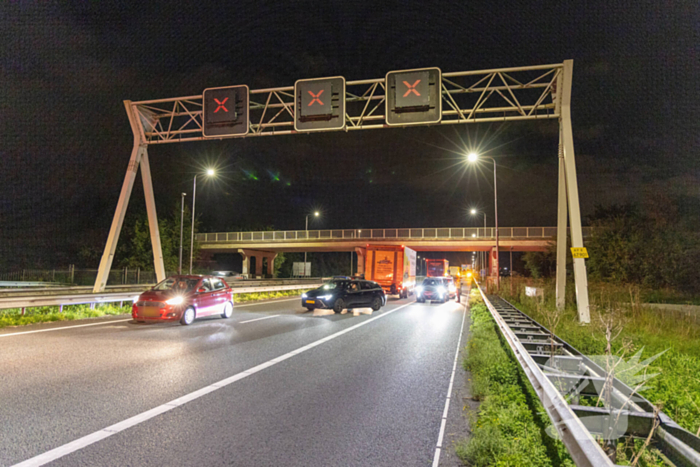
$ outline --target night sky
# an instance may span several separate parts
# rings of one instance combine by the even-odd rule
[[[237,1],[231,2],[92,2],[0,2],[0,267],[7,269],[30,266],[59,267],[73,262],[80,244],[104,246],[132,147],[132,137],[122,101],[164,98],[198,94],[206,87],[247,84],[251,89],[292,85],[297,79],[340,75],[349,80],[383,77],[390,70],[436,66],[447,72],[574,61],[572,114],[582,209],[585,217],[599,204],[643,202],[653,196],[681,197],[700,210],[700,80],[700,9],[698,1],[652,2],[491,2]],[[310,228],[354,228],[478,226],[484,221],[467,216],[468,207],[484,208],[493,224],[492,173],[468,171],[463,163],[461,139],[485,145],[499,164],[499,223],[503,226],[556,225],[557,122],[527,123],[459,125],[284,136],[162,145],[149,148],[159,216],[169,214],[178,206],[181,192],[191,193],[192,175],[210,165],[218,167],[218,180],[198,187],[197,202],[204,232],[257,228],[304,229],[304,215],[318,208],[323,214]],[[139,176],[131,201],[128,220],[145,209]]]

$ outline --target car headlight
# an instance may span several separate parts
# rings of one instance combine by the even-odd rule
[[[423,289],[423,287],[421,286],[417,286],[415,289],[417,293],[422,293]]]
[[[302,293],[301,297],[303,298],[307,298],[307,294],[306,293]]]
[[[332,298],[334,296],[331,294],[326,295],[319,296],[316,298],[323,300],[328,300]]]
[[[178,296],[170,299],[165,302],[166,304],[171,305],[179,305],[183,303],[183,298],[182,296]]]
[[[456,286],[452,284],[450,284],[449,287],[449,291],[451,292],[455,292],[456,290]]]
[[[446,288],[445,290],[444,286],[439,286],[437,289],[437,290],[440,294],[444,294],[446,292]]]

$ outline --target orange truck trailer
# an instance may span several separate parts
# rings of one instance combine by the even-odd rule
[[[445,259],[426,259],[426,273],[427,277],[443,277],[449,275],[449,261]]]
[[[416,270],[416,251],[404,246],[390,246],[368,245],[366,250],[365,279],[375,282],[382,286],[386,294],[395,295],[405,298],[414,293]]]

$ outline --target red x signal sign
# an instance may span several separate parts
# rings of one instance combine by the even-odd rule
[[[315,102],[317,102],[322,106],[324,105],[322,101],[320,99],[321,94],[323,94],[324,90],[325,89],[321,89],[317,94],[314,94],[311,90],[307,92],[311,95],[312,99],[308,105],[308,106],[312,106]]]
[[[202,133],[204,137],[245,136],[249,130],[249,88],[244,85],[231,86],[205,89],[202,96]]]
[[[223,110],[224,112],[228,112],[228,111],[224,105],[229,98],[227,97],[220,101],[218,99],[214,98],[214,100],[218,106],[214,112],[215,113],[219,112],[219,110]]]
[[[403,84],[408,88],[404,94],[403,93],[403,97],[407,97],[409,94],[413,92],[417,96],[421,96],[421,94],[416,90],[416,86],[421,82],[420,78],[413,83],[413,85],[409,84],[407,81],[403,81]]]

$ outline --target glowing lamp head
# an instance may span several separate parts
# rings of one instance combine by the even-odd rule
[[[467,158],[468,162],[473,163],[477,161],[478,159],[478,155],[474,152],[472,152],[468,154]]]
[[[319,216],[319,212],[317,210],[315,213],[314,211],[314,216],[318,217]]]
[[[470,214],[475,215],[477,213],[476,209],[471,209],[470,212]]]
[[[214,169],[210,168],[206,170],[206,174],[209,176],[214,176],[215,174],[215,173]]]

